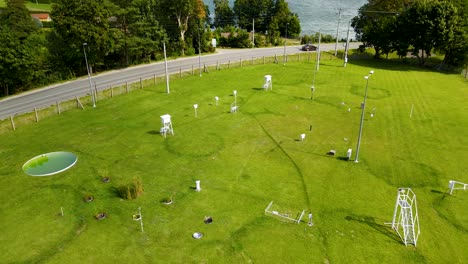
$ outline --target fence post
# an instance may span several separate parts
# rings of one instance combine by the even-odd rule
[[[181,66],[179,68],[179,78],[183,77],[182,76],[182,73]]]
[[[156,75],[155,73],[153,78],[154,82],[154,85],[156,85]]]
[[[142,89],[142,77],[140,77],[140,89]]]
[[[84,111],[84,107],[77,96],[75,96],[75,97],[77,101],[77,107],[80,106]]]
[[[36,122],[38,122],[39,121],[38,116],[37,108],[35,107],[34,109]]]
[[[13,118],[13,116],[10,116],[11,126],[12,124],[12,128],[15,132],[16,129],[15,124]]]
[[[113,98],[114,94],[112,85],[111,87],[110,85],[111,94],[111,98]]]
[[[230,60],[228,60],[228,70],[230,67]]]
[[[58,101],[56,101],[57,110],[58,114],[62,114],[61,113],[60,105]]]

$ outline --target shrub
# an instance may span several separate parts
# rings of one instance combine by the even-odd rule
[[[140,196],[143,192],[143,186],[141,178],[137,177],[133,177],[133,179],[131,183],[121,185],[117,188],[119,197],[123,198],[128,200],[135,199]]]

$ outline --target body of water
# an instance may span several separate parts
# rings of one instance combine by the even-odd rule
[[[358,9],[368,1],[366,0],[287,0],[289,7],[291,11],[298,14],[301,24],[302,34],[307,34],[312,35],[321,30],[323,34],[327,34],[335,36],[337,30],[339,15],[341,12],[341,16],[339,30],[339,38],[346,38],[347,31],[349,22],[353,17],[357,15]],[[211,14],[214,14],[212,0],[203,0],[210,8]],[[351,27],[350,38],[355,38],[354,32]],[[231,9],[235,0],[231,0]]]

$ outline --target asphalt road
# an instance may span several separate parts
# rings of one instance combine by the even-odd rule
[[[34,111],[34,107],[41,108],[56,104],[56,102],[60,102],[70,100],[76,97],[81,97],[90,94],[89,82],[86,76],[76,80],[37,89],[13,96],[0,100],[0,120],[16,115]],[[93,87],[95,82],[97,91],[106,89],[112,86],[120,85],[126,82],[130,83],[139,81],[141,79],[147,79],[164,75],[165,71],[164,61],[138,66],[99,74],[92,76]],[[250,60],[253,58],[271,57],[276,55],[281,56],[285,53],[289,55],[306,52],[300,50],[301,46],[287,46],[286,49],[283,47],[265,48],[245,49],[218,49],[215,54],[201,56],[201,65],[212,66],[219,64],[226,64],[229,62],[236,62]],[[181,71],[192,71],[192,67],[198,70],[199,60],[199,56],[177,59],[168,61],[168,71],[170,75]],[[324,51],[334,50],[335,44],[321,44],[321,50]],[[350,48],[357,48],[360,43],[350,43]],[[338,49],[344,49],[343,45],[339,44]]]

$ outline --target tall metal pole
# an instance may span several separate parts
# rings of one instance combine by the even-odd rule
[[[360,126],[359,132],[357,145],[356,152],[355,163],[358,163],[359,161],[359,156],[360,144],[362,133],[364,119],[366,102],[368,89],[368,85],[370,76],[375,72],[371,70],[369,74],[370,75],[368,75],[364,77],[366,80],[366,87],[365,91],[364,100],[362,107],[362,111],[361,115]]]
[[[164,53],[165,65],[165,69],[166,85],[166,91],[169,95],[170,91],[169,81],[168,68],[167,63],[166,46],[164,41],[163,44]]]
[[[83,48],[84,54],[86,65],[88,76],[89,85],[90,91],[90,95],[92,99],[93,105],[93,107],[96,107],[95,99],[93,90],[92,89],[91,75],[89,65],[87,59],[86,51],[85,47],[87,46],[87,43],[83,43]]]
[[[313,81],[311,88],[311,100],[315,99],[314,98],[315,86],[315,81],[317,69],[317,66],[318,60],[316,60],[316,66],[314,70]]]
[[[316,71],[320,70],[319,69],[320,62],[321,48],[321,28],[319,31],[318,49],[317,52],[317,56]]]
[[[338,23],[337,27],[336,38],[335,51],[334,56],[337,56],[337,52],[338,40],[339,28],[341,17],[341,9],[342,11],[341,7],[339,10],[338,19]]]
[[[254,48],[255,46],[255,20],[253,19],[252,18],[253,22],[252,37],[252,42]]]
[[[198,60],[199,58],[199,74],[200,78],[202,76],[201,63],[201,43],[200,32],[200,28],[198,28],[198,35],[199,41],[199,45],[198,49],[199,53]]]
[[[290,23],[286,23],[286,29],[285,36],[284,47],[284,51],[283,62],[285,66],[286,60],[286,46],[287,32],[288,24]]]

